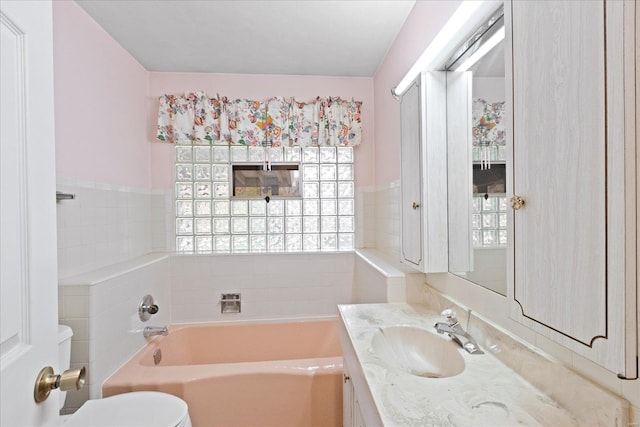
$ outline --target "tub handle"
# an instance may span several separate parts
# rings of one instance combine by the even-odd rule
[[[154,304],[154,300],[152,295],[145,295],[140,303],[138,310],[140,320],[145,322],[154,314],[158,313],[159,309],[158,305]]]

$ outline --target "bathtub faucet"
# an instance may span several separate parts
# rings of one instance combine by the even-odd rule
[[[146,338],[158,335],[162,335],[164,336],[168,335],[168,330],[167,326],[161,327],[152,327],[148,326],[144,328],[143,332],[143,336]]]

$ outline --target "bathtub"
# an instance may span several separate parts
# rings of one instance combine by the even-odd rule
[[[102,389],[104,397],[126,392],[142,390],[164,391],[182,398],[188,403],[193,427],[300,427],[304,426],[339,427],[342,423],[342,355],[338,335],[338,318],[308,321],[224,323],[177,325],[169,327],[169,335],[156,337],[105,382]],[[158,364],[154,363],[154,354],[162,354]]]

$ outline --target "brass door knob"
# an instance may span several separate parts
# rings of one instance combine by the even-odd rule
[[[412,204],[412,209],[416,210],[416,209],[420,207],[420,205],[418,203],[414,202]]]
[[[525,200],[521,197],[517,195],[513,195],[510,199],[511,206],[514,210],[518,210],[525,206]]]
[[[36,380],[34,388],[34,398],[37,403],[42,402],[48,398],[50,391],[58,388],[62,391],[75,390],[79,390],[84,386],[86,379],[86,372],[85,367],[78,369],[72,369],[64,371],[61,375],[55,375],[52,367],[47,366],[41,370]]]

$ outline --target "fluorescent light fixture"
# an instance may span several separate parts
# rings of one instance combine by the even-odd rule
[[[468,23],[474,20],[474,15],[481,15],[488,10],[495,9],[500,2],[493,1],[465,0],[460,5],[414,64],[398,84],[392,91],[393,96],[399,96],[406,90],[419,73],[433,67],[440,65],[433,62],[443,54],[443,50],[453,43],[451,41],[461,42],[460,38],[466,36],[466,32],[470,29]]]
[[[494,34],[484,43],[468,58],[458,67],[453,71],[459,72],[468,70],[480,59],[487,53],[502,41],[505,37],[505,29],[503,25],[498,31]]]

